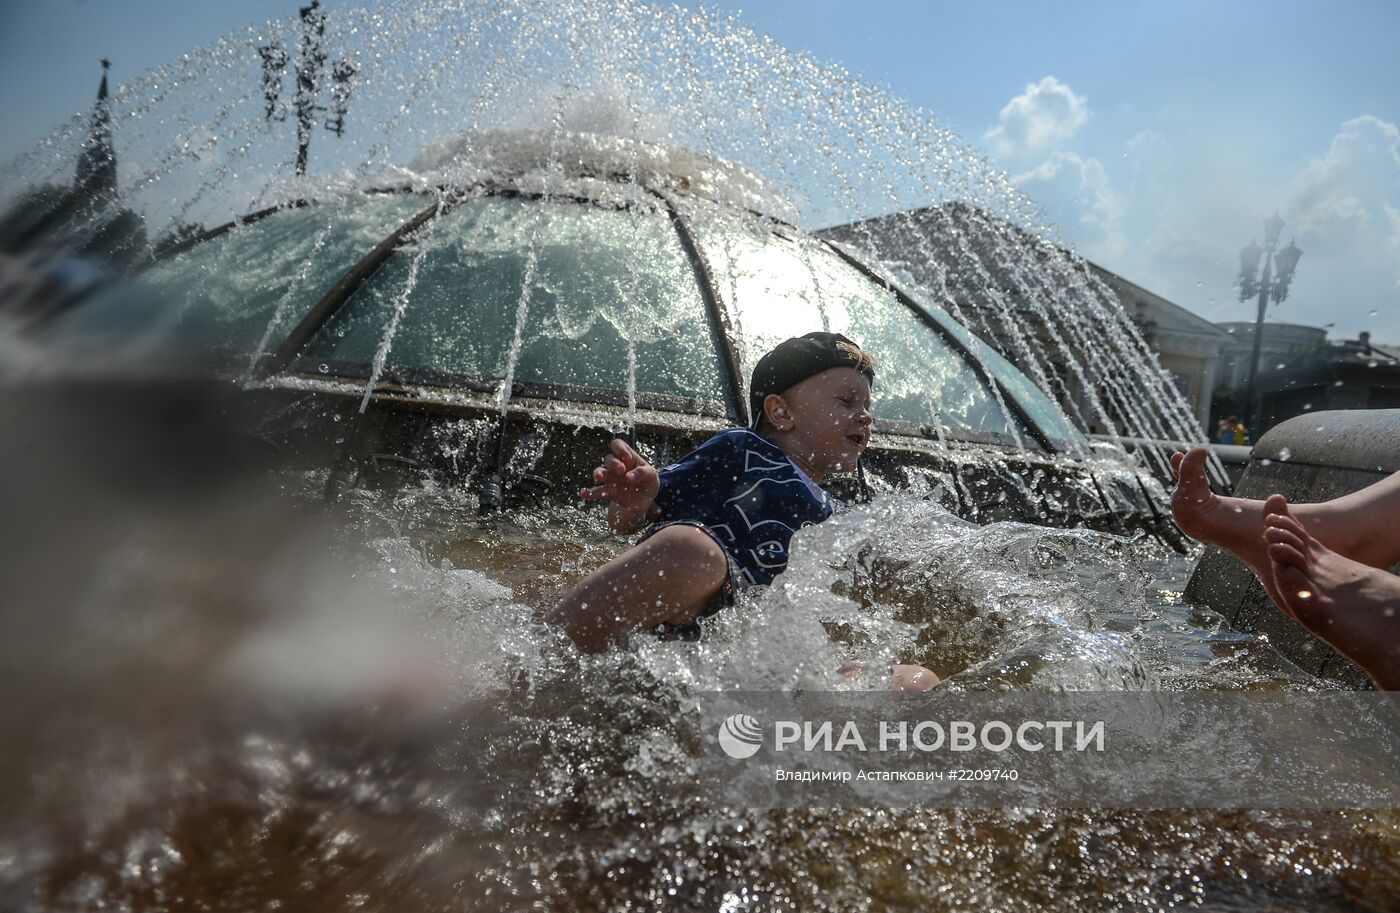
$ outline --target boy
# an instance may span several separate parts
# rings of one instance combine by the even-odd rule
[[[609,501],[609,526],[624,536],[650,523],[652,528],[635,547],[611,561],[576,585],[550,615],[584,652],[602,652],[610,642],[637,630],[694,632],[697,620],[730,605],[739,589],[769,583],[787,567],[789,541],[797,529],[829,518],[833,499],[818,486],[831,473],[854,470],[871,437],[871,393],[875,360],[841,334],[817,332],[783,342],[761,359],[752,374],[750,400],[754,427],[720,432],[676,464],[659,472],[619,439],[593,475],[596,486],[580,491],[582,499]],[[939,679],[919,666],[896,666],[894,688],[932,687]],[[859,665],[848,664],[843,673],[859,672]]]

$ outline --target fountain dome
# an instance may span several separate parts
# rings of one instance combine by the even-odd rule
[[[570,490],[609,435],[624,433],[665,461],[722,426],[748,423],[747,381],[756,359],[780,340],[816,329],[845,333],[876,354],[880,362],[873,410],[877,434],[867,461],[874,486],[921,485],[965,516],[1118,527],[1127,519],[1162,529],[1158,484],[1121,460],[1105,459],[1058,406],[1016,367],[936,305],[902,288],[847,248],[794,226],[794,207],[775,186],[748,168],[682,148],[589,133],[496,130],[450,137],[430,143],[408,166],[355,187],[269,207],[166,248],[131,281],[107,288],[50,321],[44,334],[62,345],[111,352],[115,343],[188,355],[279,405],[265,435],[282,448],[332,459],[351,482],[385,464],[431,471],[449,461],[456,477]],[[521,461],[510,458],[535,427],[574,429]]]

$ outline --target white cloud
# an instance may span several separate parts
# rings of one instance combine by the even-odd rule
[[[1028,171],[1013,177],[1013,182],[1044,207],[1054,220],[1102,229],[1106,234],[1112,229],[1122,212],[1122,202],[1113,190],[1103,165],[1095,158],[1086,159],[1073,152],[1054,152],[1045,162]]]
[[[1133,136],[1126,144],[1126,155],[1130,162],[1136,181],[1153,182],[1173,169],[1175,158],[1175,150],[1165,137],[1150,129],[1143,129]]]
[[[1294,229],[1310,250],[1320,254],[1343,254],[1379,240],[1388,241],[1394,233],[1394,222],[1389,216],[1387,198],[1400,198],[1400,129],[1374,116],[1366,115],[1343,122],[1324,157],[1312,161],[1294,181],[1291,197]]]
[[[1013,98],[1000,112],[998,125],[987,132],[985,139],[994,143],[997,150],[1003,156],[1018,157],[1052,148],[1071,138],[1087,121],[1090,113],[1087,99],[1053,76],[1046,76],[1037,83],[1028,84],[1023,93]]]
[[[1240,302],[1232,285],[1238,271],[1238,252],[1252,237],[1261,241],[1261,220],[1278,208],[1286,222],[1282,243],[1295,237],[1304,252],[1286,300],[1270,307],[1268,319],[1319,327],[1333,324],[1332,339],[1351,338],[1366,329],[1380,342],[1400,342],[1400,127],[1375,116],[1362,116],[1338,124],[1333,136],[1283,174],[1260,177],[1243,168],[1238,157],[1214,146],[1221,138],[1172,134],[1170,144],[1146,130],[1123,147],[1132,175],[1110,189],[1122,212],[1112,227],[1137,240],[1121,257],[1104,261],[1104,265],[1210,320],[1249,320],[1254,318],[1254,302]],[[1103,233],[1091,217],[1094,228],[1063,221],[1082,249],[1090,250]]]
[[[1310,201],[1307,208],[1299,211],[1293,228],[1313,253],[1340,253],[1354,249],[1363,242],[1374,220],[1363,203],[1357,196],[1339,195],[1321,196]]]
[[[1298,267],[1289,304],[1299,307],[1316,307],[1347,327],[1348,336],[1358,329],[1371,329],[1380,340],[1393,342],[1400,338],[1400,309],[1395,294],[1400,285],[1400,127],[1369,114],[1343,122],[1324,155],[1310,162],[1294,180],[1285,214],[1298,241],[1305,254]]]
[[[1383,207],[1389,222],[1390,230],[1390,235],[1387,246],[1391,256],[1396,263],[1400,263],[1400,208],[1383,203]],[[1400,270],[1397,270],[1396,286],[1400,288]]]

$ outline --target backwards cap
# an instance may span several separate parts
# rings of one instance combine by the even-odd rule
[[[831,368],[844,367],[856,369],[874,385],[874,359],[854,342],[841,334],[822,332],[813,332],[783,342],[761,358],[754,370],[751,380],[750,405],[754,428],[763,416],[763,401],[769,394],[780,394],[804,380]]]

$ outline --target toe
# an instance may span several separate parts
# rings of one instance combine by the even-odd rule
[[[1301,570],[1307,567],[1306,558],[1302,550],[1288,543],[1272,543],[1268,546],[1267,553],[1277,572],[1279,566],[1294,568]]]
[[[1305,548],[1306,540],[1294,531],[1288,528],[1271,524],[1265,528],[1263,535],[1266,542],[1273,544],[1285,544],[1293,547],[1301,552]]]
[[[1302,542],[1306,542],[1311,538],[1301,523],[1293,516],[1288,514],[1272,513],[1265,517],[1266,530],[1278,530],[1285,531],[1298,539]]]
[[[1205,471],[1205,463],[1206,453],[1203,449],[1195,448],[1184,454],[1174,454],[1172,458],[1173,467],[1178,481],[1173,493],[1173,509],[1178,512],[1191,510],[1195,506],[1206,502],[1212,497]]]

